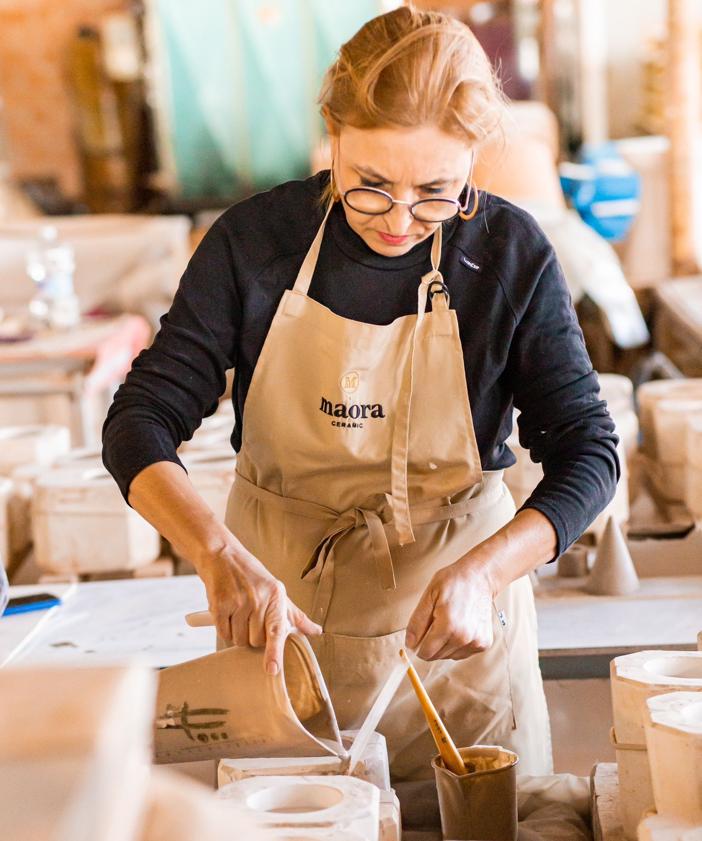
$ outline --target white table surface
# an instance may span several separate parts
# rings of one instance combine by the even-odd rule
[[[213,628],[190,628],[183,619],[186,613],[207,609],[204,586],[197,576],[170,577],[138,580],[127,579],[76,584],[74,593],[59,608],[55,608],[41,627],[13,658],[12,663],[92,664],[119,663],[132,659],[138,659],[154,667],[164,667],[205,655],[215,650],[215,632]],[[4,625],[15,617],[0,617],[0,663],[5,645]],[[24,592],[56,591],[55,585],[35,585],[21,588]],[[15,595],[15,589],[10,587],[11,595]]]
[[[197,576],[178,576],[170,578],[106,581],[73,585],[62,606],[51,611],[18,649],[19,617],[0,617],[0,665],[10,656],[13,663],[115,663],[137,658],[155,667],[168,666],[213,652],[215,645],[214,628],[191,628],[185,623],[184,614],[207,608],[204,587]],[[628,650],[668,647],[695,647],[697,634],[702,628],[702,576],[642,579],[640,592],[630,597],[598,597],[581,592],[582,581],[557,579],[541,583],[537,597],[540,653],[542,657],[576,656],[590,654],[618,654]],[[43,591],[57,592],[57,585],[35,585],[11,589],[12,595]],[[38,612],[25,617],[38,617]]]
[[[584,579],[549,578],[541,581],[537,591],[537,608],[539,627],[539,648],[542,657],[557,657],[566,655],[617,654],[649,648],[696,648],[698,632],[702,630],[702,576],[675,576],[640,579],[640,590],[629,596],[594,596],[583,591]]]

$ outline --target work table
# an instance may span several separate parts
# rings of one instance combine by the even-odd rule
[[[170,578],[104,581],[67,585],[34,585],[11,588],[11,595],[49,591],[62,595],[64,602],[47,616],[35,613],[0,618],[0,663],[113,663],[136,657],[154,667],[164,667],[210,653],[215,649],[214,628],[191,628],[184,622],[184,614],[207,608],[204,587],[197,576],[178,576]],[[583,581],[542,576],[537,592],[540,658],[545,678],[607,676],[609,659],[622,653],[649,648],[695,648],[697,634],[702,628],[702,575],[641,579],[641,589],[631,597],[595,597],[580,590]]]

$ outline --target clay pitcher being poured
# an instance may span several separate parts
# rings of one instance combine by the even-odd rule
[[[184,762],[218,758],[304,756],[343,756],[345,752],[327,688],[309,642],[302,634],[290,633],[285,644],[282,670],[274,676],[267,674],[263,666],[264,650],[247,647],[232,647],[161,671],[159,676],[154,743],[155,761],[159,763]]]

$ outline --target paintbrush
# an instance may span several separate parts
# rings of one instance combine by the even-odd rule
[[[429,728],[445,766],[449,770],[458,775],[464,775],[469,773],[459,752],[449,734],[420,679],[416,671],[409,660],[405,651],[401,648],[400,656],[407,666],[407,674],[416,693],[428,723]]]

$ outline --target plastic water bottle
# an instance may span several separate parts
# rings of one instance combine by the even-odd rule
[[[35,293],[29,304],[30,313],[37,321],[52,328],[65,329],[77,325],[80,320],[80,309],[79,302],[74,292],[73,279],[75,267],[74,253],[72,247],[59,239],[57,228],[51,225],[41,227],[39,240],[27,255],[26,271],[35,284]]]

